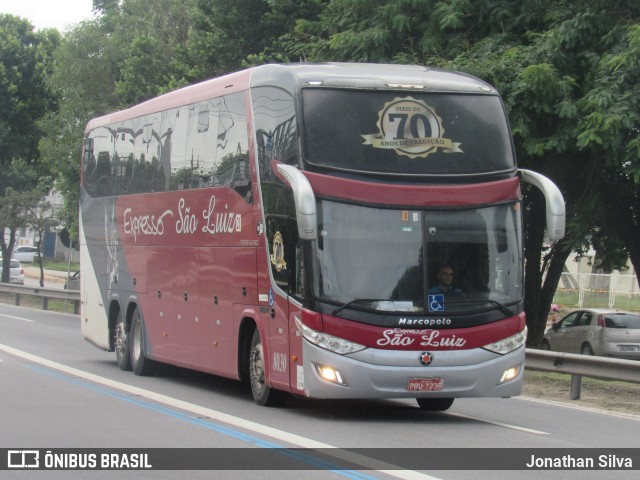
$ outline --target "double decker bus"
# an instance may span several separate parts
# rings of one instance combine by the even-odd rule
[[[82,333],[89,342],[114,353],[120,369],[148,375],[162,362],[248,382],[258,405],[279,405],[292,395],[332,399],[415,398],[422,409],[445,410],[459,397],[509,397],[521,393],[526,332],[523,308],[523,266],[521,180],[536,185],[546,196],[548,237],[556,240],[564,235],[564,203],[555,184],[535,172],[518,170],[509,126],[501,98],[493,87],[468,75],[418,66],[359,64],[264,65],[197,84],[88,122],[84,136],[80,209]]]

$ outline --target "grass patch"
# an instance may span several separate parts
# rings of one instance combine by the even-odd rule
[[[61,271],[65,272],[69,270],[72,274],[80,269],[79,262],[71,262],[70,266],[67,262],[60,261],[50,260],[45,259],[43,262],[43,268],[46,270],[50,270]],[[38,267],[38,262],[32,264],[33,266]]]
[[[572,375],[568,373],[548,372],[531,370],[527,369],[525,372],[525,381],[529,381],[546,382],[550,384],[565,385],[570,386]],[[591,384],[597,386],[608,386],[617,385],[621,387],[628,387],[640,390],[640,384],[618,380],[608,380],[583,376],[582,379],[583,384]],[[640,362],[638,362],[638,366],[640,367]]]

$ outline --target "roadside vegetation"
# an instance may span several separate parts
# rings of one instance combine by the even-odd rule
[[[571,384],[571,375],[567,374],[526,370],[523,395],[534,398],[538,398],[547,401],[551,400],[576,406],[588,407],[628,414],[640,415],[640,384],[618,381],[610,381],[583,377],[580,399],[576,400],[570,400]]]
[[[48,311],[73,314],[74,312],[74,302],[56,299],[49,299],[47,306]],[[43,298],[39,296],[21,294],[20,299],[19,306],[37,309],[43,309]],[[0,292],[0,303],[16,305],[16,295],[11,293],[6,293]]]
[[[43,309],[44,304],[44,300],[42,296],[36,295],[20,294],[18,301],[15,293],[10,293],[0,292],[0,303],[15,305],[19,301],[20,306],[22,306],[39,309]],[[69,265],[68,263],[60,261],[43,260],[43,268],[46,270],[52,270],[66,273],[69,267],[70,275],[79,270],[79,262],[73,262]],[[47,310],[66,313],[74,313],[74,302],[56,299],[47,299]],[[39,269],[39,265],[36,263],[31,264],[25,263],[22,268]],[[45,281],[45,286],[51,286],[48,281]]]
[[[71,264],[62,261],[58,261],[45,259],[43,262],[43,268],[46,270],[50,270],[66,272],[68,271],[72,274],[79,270],[80,266],[79,262],[71,262]],[[32,265],[37,267],[37,263]]]

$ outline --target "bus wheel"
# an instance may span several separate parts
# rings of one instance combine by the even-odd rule
[[[262,343],[258,328],[256,328],[253,335],[249,357],[249,372],[251,388],[254,400],[258,405],[265,406],[280,406],[287,400],[287,393],[273,389],[266,384],[265,377],[265,363]]]
[[[444,411],[450,408],[454,402],[454,398],[416,398],[418,404],[422,410],[431,411]]]
[[[156,368],[156,363],[145,356],[145,334],[143,321],[138,308],[136,308],[132,316],[131,325],[129,336],[130,344],[130,359],[132,368],[135,374],[141,376],[145,376],[153,374]]]
[[[128,335],[121,311],[119,311],[116,319],[115,338],[115,349],[117,362],[120,369],[124,371],[130,371],[132,368],[131,363],[131,359],[128,341]]]

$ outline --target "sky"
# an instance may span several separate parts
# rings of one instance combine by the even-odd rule
[[[36,29],[51,28],[56,28],[61,32],[66,31],[68,26],[72,26],[83,20],[92,18],[92,0],[0,0],[0,13],[7,13],[27,19]]]

